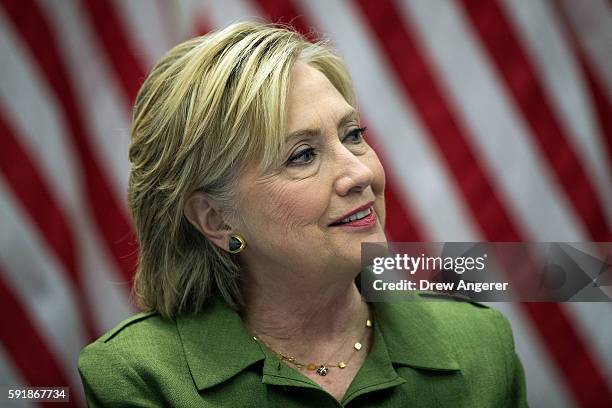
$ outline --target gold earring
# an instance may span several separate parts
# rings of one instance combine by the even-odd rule
[[[229,242],[229,252],[233,254],[239,253],[240,252],[244,249],[246,245],[245,240],[239,235],[235,234],[230,237]]]

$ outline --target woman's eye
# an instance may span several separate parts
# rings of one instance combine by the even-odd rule
[[[291,164],[301,165],[310,163],[315,159],[316,153],[314,148],[307,148],[297,152],[292,156],[291,156],[288,162]]]
[[[362,142],[363,140],[363,134],[367,129],[368,128],[364,127],[363,128],[359,128],[352,130],[343,138],[342,142],[345,143],[358,144]]]

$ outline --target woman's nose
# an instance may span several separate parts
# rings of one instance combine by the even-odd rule
[[[335,182],[335,189],[340,196],[344,196],[354,192],[359,192],[371,185],[374,175],[373,171],[364,163],[360,157],[355,155],[347,149],[343,148],[337,161],[337,176]]]

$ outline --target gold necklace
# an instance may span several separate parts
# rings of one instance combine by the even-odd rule
[[[306,364],[297,360],[297,359],[293,357],[276,350],[271,347],[259,337],[253,335],[253,339],[261,343],[276,354],[280,360],[292,364],[301,370],[305,367],[310,371],[314,371],[321,376],[326,376],[330,368],[334,366],[340,369],[346,368],[348,364],[353,357],[355,353],[361,350],[363,346],[362,343],[367,334],[367,330],[373,326],[372,319],[367,319],[365,323],[366,331],[361,340],[354,343],[351,353],[346,361],[340,360],[337,364],[333,365],[328,364],[327,360],[321,364],[316,364],[313,362]],[[344,345],[344,341],[341,345],[333,354],[334,354]]]

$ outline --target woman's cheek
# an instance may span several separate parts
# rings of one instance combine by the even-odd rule
[[[278,181],[267,185],[258,201],[263,206],[267,213],[265,217],[267,221],[279,226],[283,229],[282,233],[291,234],[298,233],[304,226],[318,222],[319,215],[316,210],[316,191],[308,186],[309,183],[290,181]]]

